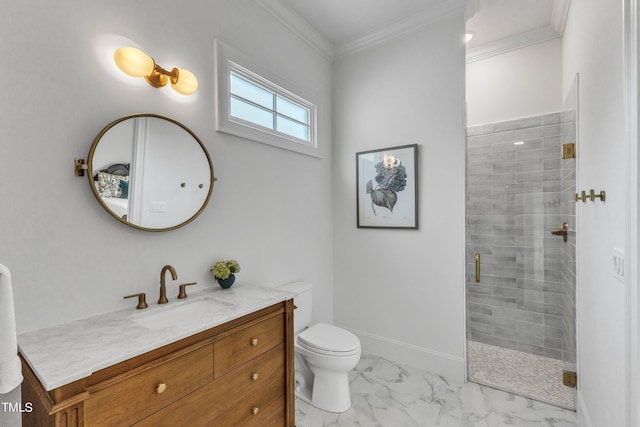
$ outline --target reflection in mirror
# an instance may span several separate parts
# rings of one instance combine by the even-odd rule
[[[107,125],[95,139],[88,156],[88,174],[93,193],[109,213],[123,222],[138,229],[153,231],[171,230],[187,224],[197,217],[209,201],[215,180],[210,156],[202,143],[193,132],[177,121],[157,115],[143,114],[124,117]]]

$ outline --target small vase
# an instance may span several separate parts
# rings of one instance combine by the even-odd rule
[[[233,284],[235,280],[235,275],[231,273],[227,279],[217,279],[219,284],[222,288],[226,289],[230,288]]]

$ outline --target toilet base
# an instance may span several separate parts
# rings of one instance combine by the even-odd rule
[[[295,397],[317,408],[327,412],[340,413],[345,412],[351,408],[350,392],[347,383],[347,388],[346,389],[342,386],[336,389],[335,383],[330,386],[331,393],[321,390],[324,387],[316,388],[315,380],[313,386],[302,385],[296,382]],[[314,390],[318,390],[315,394],[315,400],[314,397]]]
[[[336,371],[315,365],[311,363],[297,351],[295,357],[295,393],[297,397],[317,408],[328,412],[341,413],[347,411],[351,406],[351,402],[349,380],[349,371]],[[359,354],[352,359],[351,363],[355,364],[359,358]]]
[[[314,378],[314,376],[303,357],[297,353],[295,355],[295,396],[300,399],[312,405],[312,389]]]
[[[344,373],[340,374],[326,371],[322,373],[316,373],[314,378],[311,403],[314,406],[329,412],[340,413],[347,411],[351,406],[351,399],[348,378],[348,374]]]

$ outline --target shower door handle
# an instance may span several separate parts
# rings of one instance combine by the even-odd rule
[[[567,242],[568,236],[568,223],[564,222],[561,229],[553,229],[551,230],[551,234],[555,235],[562,236],[564,242]]]
[[[475,282],[478,283],[480,282],[480,255],[481,254],[477,253],[475,255]]]

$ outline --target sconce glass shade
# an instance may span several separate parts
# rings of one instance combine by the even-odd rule
[[[168,81],[171,81],[172,88],[177,92],[183,95],[189,95],[196,91],[198,87],[198,80],[190,70],[174,68],[169,71],[156,64],[154,59],[139,49],[134,47],[123,47],[118,49],[114,53],[114,60],[119,69],[129,76],[136,77],[143,77],[152,86],[156,88],[164,87]]]
[[[190,71],[185,69],[178,69],[178,77],[175,83],[173,78],[171,79],[172,87],[175,91],[183,95],[189,95],[196,91],[198,87],[198,81],[194,74]]]
[[[114,60],[119,69],[124,72],[124,73],[133,77],[144,77],[152,74],[155,68],[155,64],[154,60],[141,50],[134,47],[124,47],[117,49],[114,53]]]

